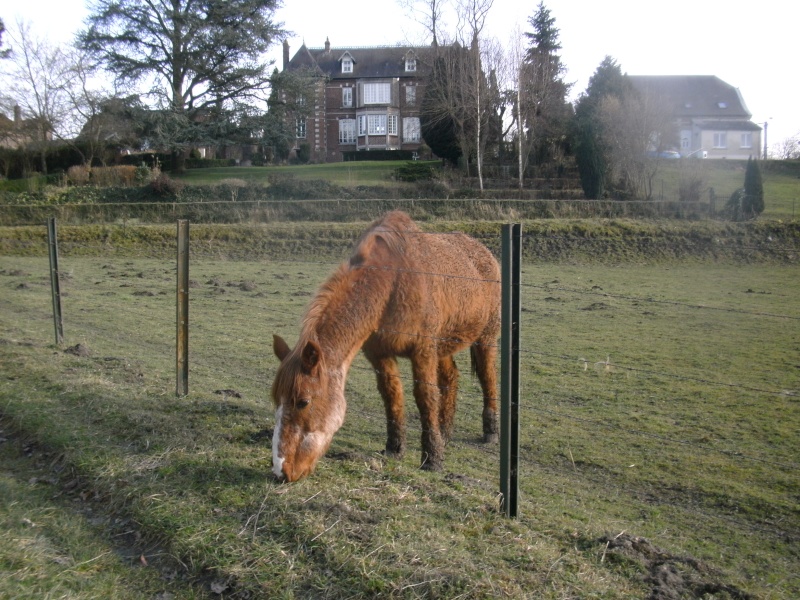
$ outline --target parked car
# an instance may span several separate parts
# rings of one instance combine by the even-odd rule
[[[658,158],[671,160],[676,159],[680,159],[681,157],[680,153],[676,151],[670,150],[665,151],[648,151],[647,156],[651,158]]]

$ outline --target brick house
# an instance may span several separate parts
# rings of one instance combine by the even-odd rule
[[[403,157],[416,157],[423,142],[421,135],[419,114],[420,104],[424,90],[424,77],[427,70],[426,57],[431,48],[406,46],[332,48],[327,39],[323,48],[308,48],[304,43],[291,59],[289,45],[285,41],[283,47],[283,70],[306,70],[317,75],[316,94],[310,116],[297,120],[295,150],[303,143],[309,144],[313,160],[320,162],[336,162],[355,159],[360,153],[389,151]]]
[[[666,100],[673,113],[678,131],[680,143],[678,150],[682,156],[699,156],[705,158],[746,159],[751,156],[756,157],[760,156],[761,138],[761,127],[751,121],[751,116],[738,89],[714,76],[628,76],[636,89],[643,93],[653,94]]]

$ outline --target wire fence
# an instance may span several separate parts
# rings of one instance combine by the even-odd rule
[[[544,493],[571,496],[575,481],[596,489],[597,495],[633,498],[644,506],[662,505],[735,530],[785,538],[800,534],[796,505],[800,464],[797,457],[798,389],[796,330],[800,312],[796,291],[759,293],[741,284],[736,302],[732,304],[730,287],[721,286],[714,297],[670,297],[666,286],[649,295],[621,288],[625,280],[616,280],[608,292],[591,281],[576,285],[590,270],[577,277],[540,282],[534,269],[523,270],[521,445],[522,498]],[[305,306],[319,284],[339,262],[299,258],[272,263],[235,263],[205,259],[191,263],[190,388],[227,397],[248,396],[266,402],[278,362],[271,355],[271,332],[296,333]],[[175,264],[173,260],[75,257],[61,261],[66,346],[84,342],[105,358],[167,393],[175,360]],[[20,301],[4,293],[1,309],[13,319],[16,335],[33,338],[49,335],[52,315],[41,274],[47,273],[46,258],[2,258],[7,281],[32,280]],[[384,435],[385,417],[373,385],[378,372],[361,357],[352,364],[348,389],[354,391],[348,416],[351,429],[365,429],[377,442]],[[496,473],[497,447],[476,442],[483,397],[475,382],[463,375],[460,388],[455,452],[468,452]],[[408,397],[416,381],[407,368],[399,373]],[[409,413],[409,436],[421,434],[420,422]],[[107,246],[86,241],[85,248],[102,257]],[[453,273],[416,271],[419,277],[454,277]],[[141,327],[120,331],[120,313],[125,324],[140,323]],[[146,365],[158,365],[159,374],[141,373]],[[775,353],[757,356],[768,345],[777,346]],[[392,331],[397,335],[420,336],[418,332]],[[785,276],[796,279],[795,264]],[[796,439],[781,439],[784,430]],[[783,418],[786,430],[773,420]],[[26,274],[16,264],[27,265]]]
[[[646,200],[525,199],[509,198],[456,198],[324,199],[165,201],[161,199],[145,202],[115,202],[40,204],[0,204],[0,225],[38,225],[54,215],[61,223],[85,224],[112,223],[171,223],[178,219],[186,219],[194,223],[263,223],[307,221],[311,220],[337,222],[372,220],[390,210],[404,210],[416,219],[454,218],[475,220],[505,218],[512,219],[567,218],[666,218],[699,220],[722,218],[721,208],[706,202],[681,201],[657,199]]]

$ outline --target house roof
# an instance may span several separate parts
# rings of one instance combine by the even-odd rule
[[[332,48],[327,42],[324,48],[308,48],[304,43],[288,63],[288,69],[293,70],[305,68],[314,70],[319,74],[334,79],[375,78],[392,78],[413,75],[419,76],[424,69],[425,60],[417,60],[417,70],[413,72],[406,71],[406,59],[410,57],[421,59],[430,51],[430,47],[400,46],[358,47],[354,46]],[[346,55],[353,60],[353,71],[348,73],[342,73],[341,61]]]
[[[644,93],[652,93],[666,100],[672,108],[676,118],[704,118],[720,120],[736,119],[747,122],[751,116],[738,89],[714,76],[691,76],[677,75],[675,76],[627,76],[635,88]]]

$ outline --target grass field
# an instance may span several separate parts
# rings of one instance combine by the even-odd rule
[[[199,169],[189,170],[180,178],[190,184],[214,185],[228,179],[239,179],[253,183],[267,184],[269,177],[277,175],[290,176],[299,180],[323,180],[346,186],[394,186],[393,172],[405,162],[399,161],[361,161],[356,162],[295,166]],[[680,198],[681,183],[697,178],[701,192],[700,201],[709,202],[709,190],[713,189],[716,195],[717,210],[721,210],[727,200],[735,190],[743,186],[745,161],[691,160],[676,161],[661,161],[653,181],[653,199],[674,201]],[[792,219],[800,217],[800,167],[792,161],[763,167],[762,174],[764,185],[766,208],[761,218],[776,219]],[[576,180],[574,187],[581,188]],[[434,166],[440,163],[432,162]]]
[[[359,357],[348,378],[348,419],[312,478],[289,486],[270,481],[272,410],[267,394],[277,364],[270,351],[273,331],[293,342],[304,305],[337,261],[297,257],[292,261],[194,260],[191,267],[190,394],[174,397],[175,269],[172,261],[113,256],[98,242],[94,256],[62,258],[66,344],[54,346],[46,257],[0,257],[0,426],[3,430],[0,519],[8,543],[0,546],[0,597],[109,597],[154,598],[238,597],[419,598],[794,598],[800,596],[798,439],[800,423],[797,321],[800,317],[800,281],[796,264],[764,263],[555,264],[529,260],[523,267],[523,385],[520,519],[511,522],[498,515],[498,449],[480,444],[480,391],[463,372],[456,429],[442,474],[419,471],[418,420],[411,418],[409,454],[400,462],[381,457],[385,424],[370,368]]]

